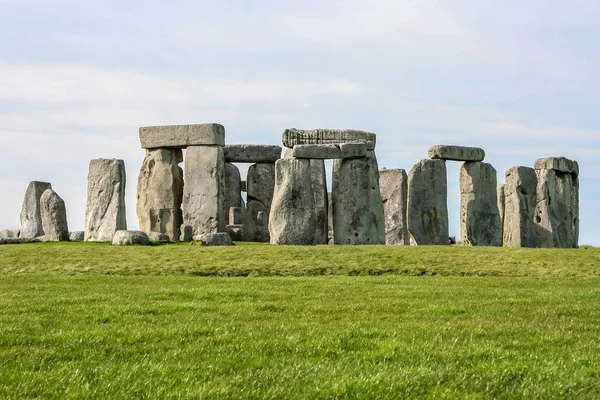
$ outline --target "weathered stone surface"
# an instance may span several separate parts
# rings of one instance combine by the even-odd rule
[[[229,210],[229,225],[241,225],[243,222],[243,209],[240,207],[231,207]]]
[[[69,241],[69,232],[65,204],[62,198],[55,192],[51,189],[47,189],[42,195],[40,199],[40,211],[43,229],[45,238],[49,241]]]
[[[266,213],[267,209],[262,202],[253,199],[249,199],[243,216],[244,236],[244,241],[253,242],[264,242],[264,237],[258,237],[261,235],[257,235],[258,227],[258,215],[262,212]]]
[[[180,236],[180,227],[183,221],[181,205],[182,205],[184,185],[183,180],[183,171],[178,164],[183,159],[181,149],[157,149],[147,151],[138,179],[137,194],[137,205],[136,209],[139,222],[140,231],[165,233],[174,241],[178,241]]]
[[[573,248],[578,246],[576,237],[578,229],[578,210],[574,210],[575,198],[579,197],[575,193],[575,187],[572,173],[562,173],[553,169],[536,170],[537,180],[537,200],[535,212],[535,228],[539,247],[547,248]]]
[[[384,206],[386,233],[386,245],[410,245],[410,238],[408,230],[407,213],[408,181],[408,177],[406,171],[402,169],[384,169],[380,171],[380,187],[381,195]]]
[[[145,232],[137,231],[120,230],[114,233],[112,244],[115,245],[119,245],[123,246],[130,245],[148,245],[150,241],[149,240],[148,236]]]
[[[241,186],[242,184],[240,172],[237,166],[230,163],[225,163],[225,208],[228,213],[231,208],[239,208],[243,206],[242,190]]]
[[[19,238],[20,236],[20,231],[18,230],[0,230],[0,239],[4,239]]]
[[[422,160],[411,169],[408,178],[408,221],[409,231],[416,245],[444,245],[449,244],[449,233],[447,199],[447,172],[445,160]]]
[[[239,224],[241,225],[227,225],[226,230],[227,233],[229,234],[233,241],[242,241],[244,240],[243,235],[243,225]]]
[[[322,160],[333,159],[362,158],[367,157],[368,152],[366,143],[343,143],[341,144],[316,144],[298,145],[294,146],[291,156],[295,158],[302,158]]]
[[[184,217],[184,224],[192,227],[195,236],[211,233],[224,232],[227,224],[227,211],[225,207],[225,178],[223,150],[221,146],[191,146],[186,150],[185,165],[185,179],[183,207]]]
[[[491,164],[479,162],[466,162],[461,166],[460,175],[461,208],[460,215],[460,225],[462,244],[469,246],[502,246],[503,229],[501,223],[501,219],[498,208],[497,187],[497,173]]]
[[[242,179],[240,187],[242,192],[247,192],[247,183],[244,179],[243,181]]]
[[[271,145],[236,144],[234,145],[226,145],[224,148],[224,153],[225,161],[231,163],[275,163],[281,156],[282,149],[281,146]]]
[[[341,152],[341,159],[361,158],[369,156],[369,151],[368,146],[364,143],[341,143],[339,145]]]
[[[284,147],[292,148],[297,145],[312,144],[327,144],[350,143],[366,143],[368,150],[375,150],[376,142],[376,135],[368,132],[356,130],[345,130],[323,129],[306,130],[290,129],[286,129],[283,135],[282,140]]]
[[[315,212],[315,223],[316,226],[314,244],[328,244],[328,206],[327,183],[325,163],[324,160],[315,159],[311,159],[310,162],[311,185],[314,198]]]
[[[334,240],[335,244],[359,245],[364,244],[386,244],[384,209],[379,186],[379,170],[374,152],[370,152],[367,158],[335,160],[333,170],[333,183],[332,198],[333,204]]]
[[[69,233],[69,241],[76,242],[80,242],[84,241],[85,237],[85,232],[83,231],[74,231]]]
[[[283,159],[288,158],[293,158],[293,148],[283,147],[281,154],[281,158]]]
[[[266,211],[261,211],[257,213],[256,224],[255,235],[254,237],[256,242],[266,243],[270,241],[270,237],[268,227],[268,215]]]
[[[485,153],[483,149],[479,148],[448,145],[437,145],[430,148],[428,153],[430,159],[435,159],[459,161],[483,161],[485,157]]]
[[[573,176],[573,193],[572,202],[573,224],[573,248],[579,248],[579,229],[580,221],[579,212],[580,212],[579,177],[577,176]]]
[[[29,243],[33,243],[40,242],[40,237],[36,237],[38,238],[0,238],[0,245],[13,244]]]
[[[116,231],[127,229],[125,198],[126,175],[124,161],[113,159],[95,159],[90,162],[88,178],[88,186],[85,229],[85,241],[92,241],[111,242]]]
[[[504,188],[505,194],[505,204],[503,238],[503,245],[506,247],[537,247],[537,242],[534,224],[534,216],[536,204],[536,197],[537,177],[534,169],[526,167],[512,167],[506,173],[506,183]]]
[[[34,181],[29,183],[24,199],[20,216],[21,230],[21,238],[35,238],[44,234],[40,212],[40,206],[39,202],[42,195],[47,189],[52,189],[51,183]]]
[[[210,233],[199,235],[194,236],[194,240],[201,242],[205,246],[230,246],[234,245],[233,241],[230,235],[226,232],[219,232],[215,233]]]
[[[250,200],[258,200],[266,207],[267,211],[270,209],[274,191],[275,181],[275,168],[274,164],[266,163],[260,163],[258,164],[254,164],[249,167],[247,175],[247,198]]]
[[[497,190],[498,208],[501,221],[501,225],[503,228],[504,224],[505,202],[505,184],[501,184],[497,186]]]
[[[139,134],[142,148],[146,149],[165,148],[185,148],[189,146],[199,146],[212,145],[225,146],[225,129],[221,124],[210,123],[206,124],[179,125],[140,127]]]
[[[331,244],[335,244],[334,237],[333,211],[333,206],[332,193],[328,192],[327,196],[328,200],[328,243]]]
[[[571,160],[564,157],[551,157],[549,158],[543,158],[539,159],[534,162],[534,169],[538,170],[551,169],[559,172],[566,173],[570,173],[579,176],[579,166],[577,161]]]
[[[312,245],[315,239],[316,221],[314,199],[311,180],[310,161],[305,159],[291,159],[279,159],[275,165],[275,190],[269,218],[269,231],[272,244],[291,245]]]
[[[151,242],[167,241],[171,241],[171,237],[167,234],[158,232],[151,231],[149,232],[145,232]],[[178,235],[177,240],[179,240],[179,236]]]
[[[180,233],[181,231],[180,237],[180,241],[183,242],[189,242],[193,240],[194,233],[193,232],[193,228],[189,225],[183,224],[180,228]]]

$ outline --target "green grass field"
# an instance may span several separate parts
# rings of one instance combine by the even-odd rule
[[[547,250],[443,247],[276,247],[265,245],[242,245],[229,248],[210,248],[185,244],[125,248],[99,244],[35,244],[0,246],[0,399],[45,398],[393,398],[600,398],[600,249]]]

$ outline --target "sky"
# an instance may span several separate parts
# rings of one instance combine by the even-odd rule
[[[31,180],[49,181],[66,203],[71,231],[84,228],[88,164],[94,158],[124,158],[127,169],[127,216],[130,229],[138,228],[135,206],[137,178],[144,155],[138,136],[139,126],[217,122],[225,126],[227,143],[281,144],[281,135],[286,128],[342,128],[366,130],[377,134],[379,167],[411,169],[434,144],[452,144],[482,147],[498,174],[498,183],[503,183],[506,170],[513,166],[532,166],[537,157],[566,156],[580,163],[581,230],[580,244],[600,245],[600,168],[596,167],[600,152],[600,45],[600,2],[577,0],[476,0],[308,0],[302,1],[272,0],[172,1],[0,0],[0,156],[4,165],[0,170],[0,229],[17,228],[25,190]],[[459,236],[459,163],[448,163],[450,234]]]

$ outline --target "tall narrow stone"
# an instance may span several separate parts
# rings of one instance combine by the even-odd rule
[[[191,226],[194,236],[199,236],[210,233],[225,232],[227,223],[227,211],[225,207],[225,178],[223,148],[218,146],[192,146],[187,148],[185,160],[185,180],[183,203],[183,213],[184,225]]]
[[[275,165],[275,190],[269,218],[269,224],[270,240],[272,244],[301,245],[313,245],[315,237],[315,223],[316,219],[315,212],[314,198],[310,176],[310,161],[306,159],[299,159],[288,158],[278,160]]]
[[[505,184],[501,184],[497,186],[497,188],[498,208],[500,216],[501,221],[501,225],[503,228],[504,224],[505,204]]]
[[[271,163],[258,163],[250,166],[247,175],[247,207],[244,219],[244,236],[246,241],[264,241],[267,235],[263,231],[260,235],[256,235],[258,213],[262,211],[269,215],[274,192],[275,180],[275,166]]]
[[[115,159],[95,159],[90,162],[88,178],[88,190],[85,229],[85,241],[91,241],[112,242],[115,232],[119,230],[127,230],[125,198],[126,175],[124,161]]]
[[[335,244],[357,245],[366,244],[385,244],[385,224],[384,209],[379,186],[379,170],[374,152],[370,151],[367,158],[335,160],[333,172],[333,189],[332,193],[334,221],[334,238]]]
[[[20,216],[21,228],[20,238],[30,239],[44,235],[43,226],[40,211],[40,198],[47,189],[51,189],[52,187],[50,183],[34,181],[29,183],[24,199]]]
[[[534,226],[534,219],[536,203],[536,197],[537,177],[534,169],[526,167],[512,167],[506,172],[505,197],[504,229],[503,236],[503,245],[506,247],[537,247],[537,243],[536,234]]]
[[[65,204],[62,198],[55,192],[51,189],[47,189],[40,198],[40,211],[44,233],[44,240],[49,241],[69,241],[69,232]]]
[[[462,165],[460,172],[461,212],[461,237],[464,245],[473,246],[502,246],[502,229],[501,220],[498,208],[497,189],[497,173],[491,164],[480,162],[467,162]]]
[[[332,193],[328,192],[327,196],[328,200],[328,243],[330,244],[334,244],[334,234],[333,213],[333,206]]]
[[[239,208],[243,206],[243,201],[241,193],[241,176],[238,167],[233,164],[229,163],[225,163],[225,208],[228,213],[231,208]]]
[[[137,194],[137,205],[136,209],[139,222],[140,230],[146,232],[155,232],[167,234],[171,241],[178,241],[180,236],[180,228],[183,221],[181,205],[182,205],[184,185],[183,180],[183,171],[178,164],[183,161],[182,151],[178,149],[157,149],[147,151],[138,179]]]
[[[422,160],[411,169],[408,178],[408,221],[409,231],[416,245],[444,245],[449,244],[448,210],[447,203],[447,175],[446,162],[442,160]]]
[[[312,159],[310,161],[310,166],[311,182],[314,198],[316,221],[315,239],[314,244],[328,244],[328,207],[327,182],[325,164],[324,160]]]
[[[572,179],[573,179],[573,193],[572,202],[573,224],[573,237],[572,248],[579,248],[579,223],[580,225],[579,214],[580,207],[579,200],[579,177],[574,175]]]
[[[380,188],[382,200],[384,205],[386,233],[386,245],[410,245],[410,238],[408,230],[407,215],[408,179],[406,171],[402,169],[384,169],[380,171]]]
[[[535,227],[539,246],[546,248],[572,248],[575,244],[575,232],[574,223],[577,218],[573,209],[575,195],[574,194],[575,187],[572,174],[568,173],[564,173],[551,169],[536,170],[537,178],[537,201],[535,213]]]

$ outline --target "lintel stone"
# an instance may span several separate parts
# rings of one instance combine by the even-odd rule
[[[283,134],[282,140],[284,147],[292,148],[296,145],[317,144],[361,143],[366,143],[368,151],[375,149],[376,143],[376,134],[358,130],[313,129],[315,130],[302,130],[291,128],[293,129],[286,129]]]
[[[225,129],[222,125],[214,123],[208,123],[206,124],[182,125],[154,126],[139,128],[139,135],[142,148],[146,149],[163,148],[185,148],[189,146],[210,145],[214,145],[225,146]]]
[[[447,145],[437,145],[430,148],[428,154],[430,159],[438,159],[456,161],[463,161],[467,162],[472,161],[483,161],[485,157],[485,151],[481,148]]]
[[[225,162],[234,163],[274,163],[281,158],[282,147],[275,145],[264,145],[242,144],[236,144],[232,145],[226,145],[224,148],[224,152]]]
[[[534,162],[534,169],[537,170],[551,169],[559,172],[566,173],[570,173],[576,176],[580,175],[579,174],[579,166],[577,161],[571,160],[564,157],[552,157],[548,158],[543,158],[539,159]]]

